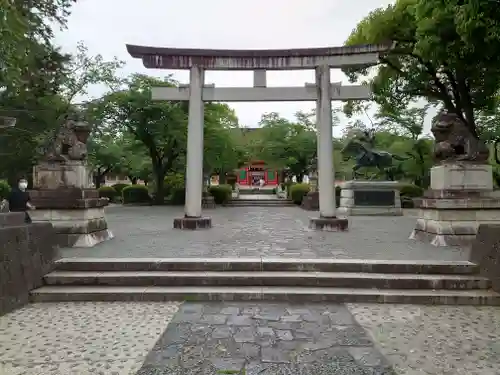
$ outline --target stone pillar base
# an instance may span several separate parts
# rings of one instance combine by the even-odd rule
[[[375,181],[354,180],[345,182],[341,186],[341,193],[340,204],[337,210],[339,214],[347,216],[361,215],[386,216],[400,216],[403,214],[401,204],[399,191],[400,183],[396,181]]]
[[[304,197],[301,206],[304,210],[313,211],[318,211],[319,209],[319,192],[317,191],[311,191],[305,196]]]
[[[199,229],[208,229],[212,227],[212,222],[210,217],[183,217],[181,218],[175,218],[174,220],[173,227],[176,229],[196,230]]]
[[[92,247],[102,242],[113,238],[113,234],[109,231],[105,217],[104,207],[108,204],[107,199],[99,198],[97,189],[63,188],[59,189],[45,189],[29,191],[31,200],[36,209],[28,212],[33,222],[49,222],[53,225],[56,235],[57,244],[61,247]]]
[[[345,218],[341,218],[333,217],[331,218],[319,217],[317,218],[311,218],[309,224],[309,228],[316,230],[323,231],[332,231],[330,232],[347,231],[348,229],[348,220]]]
[[[480,224],[500,224],[500,197],[496,196],[494,192],[443,190],[430,190],[425,193],[424,197],[415,201],[419,211],[415,228],[410,235],[410,239],[428,242],[435,246],[470,246],[475,238]]]
[[[429,243],[434,246],[439,247],[452,246],[456,246],[465,247],[470,246],[476,237],[476,234],[471,235],[441,234],[431,233],[414,229],[410,235],[408,239]]]

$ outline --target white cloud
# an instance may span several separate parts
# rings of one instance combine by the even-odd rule
[[[79,0],[74,7],[67,29],[57,34],[57,42],[67,51],[74,51],[77,42],[83,40],[91,54],[102,54],[107,60],[115,56],[127,62],[123,74],[138,72],[161,76],[171,73],[181,82],[188,83],[188,74],[184,71],[171,72],[145,69],[140,60],[132,59],[126,51],[125,44],[195,48],[247,49],[274,49],[341,46],[356,24],[373,9],[394,2],[389,0],[256,0],[249,1],[219,0],[143,0],[139,1],[125,0]],[[275,111],[291,119],[296,111],[313,109],[315,103],[231,103],[243,125],[255,126],[264,112]],[[268,86],[300,86],[307,82],[314,82],[313,71],[282,71],[268,73]],[[252,72],[206,72],[206,82],[222,86],[252,86]],[[347,82],[346,77],[339,71],[333,70],[331,80]],[[88,94],[95,97],[102,93],[99,88],[93,88]]]

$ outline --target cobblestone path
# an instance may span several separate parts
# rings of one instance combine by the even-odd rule
[[[146,358],[143,366],[137,375],[167,374],[172,375],[218,375],[222,374],[253,375],[386,375],[395,374],[382,355],[374,348],[371,340],[363,328],[357,324],[346,307],[342,305],[292,305],[261,303],[257,304],[243,303],[214,303],[210,304],[186,303],[180,309],[164,333]]]
[[[62,256],[108,257],[256,257],[331,258],[441,260],[467,260],[467,251],[457,248],[436,248],[430,245],[408,240],[416,219],[411,217],[350,217],[350,232],[338,233],[319,232],[311,231],[308,227],[309,218],[318,214],[314,212],[308,212],[296,207],[219,207],[214,210],[207,210],[205,214],[212,217],[214,226],[211,230],[195,231],[182,231],[172,229],[173,218],[183,215],[183,207],[118,207],[107,208],[108,223],[116,238],[90,249],[66,249],[62,251]]]

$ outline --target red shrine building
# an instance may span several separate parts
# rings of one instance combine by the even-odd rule
[[[253,161],[246,166],[235,171],[237,179],[236,181],[239,185],[244,186],[259,186],[261,178],[265,181],[265,185],[278,185],[279,178],[279,174],[277,170],[267,168],[264,161]]]

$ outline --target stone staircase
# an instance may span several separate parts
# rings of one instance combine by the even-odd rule
[[[500,294],[491,290],[491,280],[478,275],[478,266],[470,262],[347,260],[321,259],[267,259],[263,258],[205,259],[187,258],[183,259],[81,258],[67,258],[57,261],[55,270],[44,277],[45,285],[31,292],[31,299],[35,302],[76,301],[115,301],[214,300],[264,300],[306,302],[357,302],[473,305],[500,305]]]
[[[293,202],[287,199],[279,199],[277,198],[261,199],[243,198],[239,198],[231,199],[224,205],[230,207],[292,207],[296,205]]]

